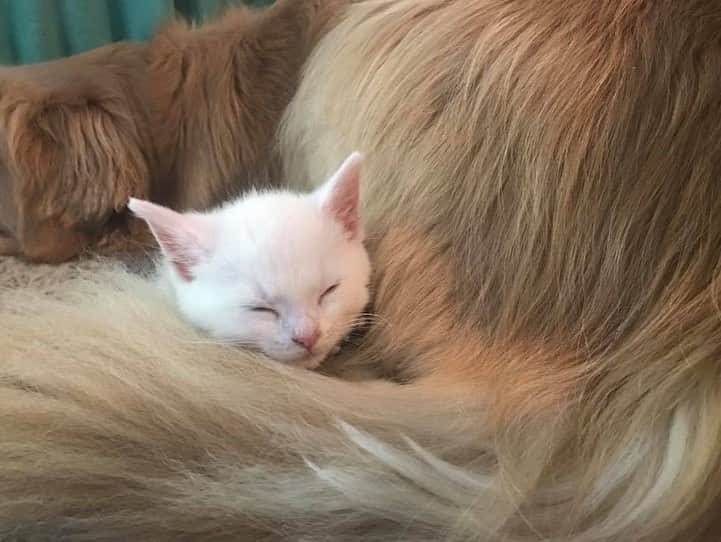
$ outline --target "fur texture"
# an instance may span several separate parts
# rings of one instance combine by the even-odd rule
[[[180,322],[139,280],[117,273],[67,286],[64,300],[38,299],[29,290],[3,294],[1,314],[0,528],[4,537],[65,539],[424,541],[448,540],[590,542],[718,541],[721,482],[721,328],[717,288],[721,264],[721,6],[714,0],[656,1],[377,0],[357,3],[315,51],[287,116],[281,147],[289,171],[302,172],[306,182],[324,177],[354,147],[368,152],[367,220],[376,274],[374,304],[379,321],[359,343],[337,356],[338,370],[374,364],[405,384],[348,382],[270,365],[246,353],[207,344]]]
[[[230,9],[222,19],[196,29],[181,21],[169,22],[149,44],[119,43],[69,58],[30,66],[0,68],[0,198],[0,254],[18,254],[34,261],[58,262],[70,258],[89,245],[118,249],[134,247],[132,243],[123,243],[129,233],[142,245],[147,241],[146,230],[128,222],[123,210],[129,196],[149,198],[181,209],[210,207],[252,185],[267,185],[276,168],[270,152],[274,132],[296,86],[302,65],[314,44],[346,4],[344,0],[282,0],[266,10]]]
[[[5,200],[0,208],[0,237],[5,248],[0,253],[22,255],[33,261],[62,261],[76,254],[81,247],[97,239],[99,231],[105,228],[114,212],[121,210],[130,195],[147,196],[150,190],[149,175],[155,152],[150,131],[150,119],[139,93],[144,77],[147,51],[143,45],[117,44],[68,59],[32,66],[0,69],[0,195]]]

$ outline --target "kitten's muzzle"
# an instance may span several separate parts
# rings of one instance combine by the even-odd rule
[[[296,344],[311,352],[313,348],[318,341],[321,335],[320,331],[317,327],[307,332],[292,336],[292,341]]]

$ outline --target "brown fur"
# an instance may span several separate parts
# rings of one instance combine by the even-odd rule
[[[61,261],[72,256],[91,239],[97,230],[104,227],[113,212],[121,211],[130,195],[149,193],[149,168],[154,150],[148,128],[149,120],[136,89],[143,79],[145,47],[140,45],[120,44],[61,61],[26,67],[0,69],[0,87],[1,159],[7,172],[0,180],[4,192],[13,194],[13,208],[6,203],[0,221],[7,225],[6,236],[14,239],[19,252],[31,260]]]
[[[29,290],[4,294],[0,372],[0,533],[36,539],[58,535],[71,539],[420,541],[451,540],[588,542],[718,541],[721,488],[721,321],[718,305],[721,247],[721,8],[714,0],[671,1],[381,0],[357,3],[315,50],[286,118],[280,145],[287,169],[306,184],[324,177],[353,148],[367,153],[364,200],[376,272],[374,306],[379,319],[364,339],[332,361],[329,372],[370,365],[407,384],[353,383],[271,365],[249,354],[210,344],[182,324],[144,282],[119,272],[70,284],[58,300],[37,297]]]
[[[168,24],[149,45],[119,43],[67,59],[31,66],[0,68],[0,193],[12,193],[14,205],[0,207],[0,253],[18,253],[34,261],[63,261],[111,231],[125,225],[124,206],[129,196],[149,197],[180,208],[206,208],[247,187],[268,183],[272,172],[272,138],[281,115],[293,95],[300,69],[313,45],[346,2],[342,0],[309,0],[300,2],[285,0],[266,10],[232,9],[219,21],[194,30],[181,21]]]

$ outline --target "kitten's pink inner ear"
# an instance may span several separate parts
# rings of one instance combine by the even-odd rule
[[[323,209],[330,213],[343,227],[347,237],[354,240],[362,239],[363,233],[362,222],[360,214],[360,171],[362,160],[362,155],[354,151],[344,162],[336,172],[319,190],[320,197]]]
[[[131,198],[127,207],[137,216],[146,221],[159,244],[164,256],[174,267],[180,276],[187,281],[193,280],[195,267],[210,256],[213,238],[210,221],[202,215],[190,213],[180,213],[148,201]]]

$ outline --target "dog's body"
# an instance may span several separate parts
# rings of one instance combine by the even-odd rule
[[[254,355],[210,344],[181,324],[141,280],[118,273],[67,285],[58,302],[25,290],[7,294],[0,308],[4,332],[0,337],[0,534],[25,539],[265,540],[410,541],[463,540],[518,542],[718,541],[721,489],[721,322],[717,306],[721,267],[721,8],[715,0],[670,1],[379,0],[355,3],[314,50],[285,118],[279,144],[284,167],[302,183],[324,178],[352,148],[367,152],[363,199],[375,276],[372,286],[377,321],[365,336],[333,358],[329,371],[369,368],[403,383],[353,383],[271,365]]]
[[[266,10],[231,9],[222,20],[194,29],[181,22],[170,22],[149,44],[118,43],[66,59],[41,64],[0,69],[0,233],[0,254],[16,254],[34,261],[59,262],[75,256],[80,250],[121,239],[129,227],[122,209],[130,196],[148,198],[181,209],[204,209],[236,194],[240,189],[269,183],[278,168],[273,152],[273,135],[296,87],[301,68],[313,46],[346,4],[343,0],[299,2],[285,0]],[[131,227],[130,234],[143,239],[144,229]]]
[[[143,89],[147,63],[147,46],[121,43],[62,60],[36,65],[0,69],[0,189],[3,199],[0,227],[3,243],[11,252],[37,261],[61,261],[75,255],[105,228],[113,213],[122,209],[129,196],[136,193],[147,195],[150,190],[149,178],[157,163],[149,112],[145,106]]]

